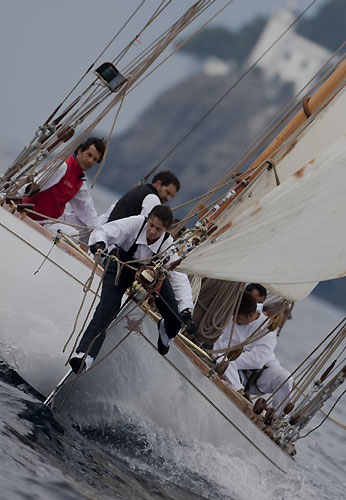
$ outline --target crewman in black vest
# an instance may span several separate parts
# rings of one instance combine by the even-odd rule
[[[176,195],[180,188],[180,183],[176,176],[171,171],[163,171],[156,174],[153,179],[151,184],[140,185],[135,187],[118,200],[109,217],[108,222],[136,215],[144,215],[146,218],[154,206],[155,206],[168,201]]]
[[[98,227],[92,232],[89,242],[91,252],[95,254],[98,249],[104,250],[115,245],[115,249],[111,251],[109,255],[116,255],[119,260],[125,262],[141,259],[141,265],[150,263],[154,256],[172,246],[173,238],[167,231],[171,225],[173,218],[171,210],[167,206],[159,205],[153,208],[147,218],[141,215],[133,216],[110,222]],[[104,279],[100,301],[95,311],[93,318],[86,329],[77,349],[77,355],[70,360],[71,367],[77,373],[82,368],[89,368],[100,350],[108,327],[119,312],[122,298],[126,290],[135,281],[136,269],[136,264],[132,262],[131,267],[124,265],[118,277],[119,265],[118,261],[112,260],[107,269]],[[172,340],[177,334],[183,323],[190,334],[194,334],[197,330],[191,315],[193,307],[192,291],[187,275],[171,270],[168,277],[163,280],[159,293],[155,293],[155,304],[162,317],[159,324],[158,351],[163,355],[167,354]],[[170,264],[180,258],[175,253],[170,259]]]

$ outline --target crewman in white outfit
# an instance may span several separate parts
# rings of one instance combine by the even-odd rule
[[[293,384],[293,380],[288,371],[282,368],[274,353],[277,341],[276,331],[268,332],[261,338],[244,346],[243,351],[235,361],[231,361],[224,375],[235,391],[246,390],[251,394],[256,395],[274,393],[272,405],[275,410],[274,416],[277,417],[290,399]],[[234,346],[248,339],[268,318],[262,313],[256,312],[257,306],[256,300],[249,292],[245,291],[233,326],[233,320],[228,324],[214,345],[214,349],[220,349]],[[264,323],[261,332],[266,327]],[[230,339],[233,327],[233,331],[231,341]]]
[[[150,263],[155,255],[169,248],[173,242],[173,238],[167,231],[172,223],[173,217],[171,210],[167,207],[162,205],[157,205],[152,210],[147,219],[141,215],[115,220],[95,229],[91,235],[89,243],[91,252],[95,254],[98,249],[104,250],[116,246],[109,255],[115,255],[120,261],[124,262],[142,259],[141,265]],[[77,373],[81,367],[89,368],[102,346],[107,328],[119,312],[122,298],[126,290],[135,280],[136,270],[133,269],[134,263],[130,266],[123,266],[118,276],[119,264],[116,260],[111,260],[104,278],[100,301],[76,351],[78,355],[70,360],[71,367]],[[196,330],[191,314],[193,307],[192,290],[188,279],[185,274],[174,271],[169,271],[170,279],[164,279],[159,292],[154,293],[155,303],[163,319],[159,324],[158,351],[163,355],[167,354],[172,340],[177,334],[183,323],[190,334],[194,334]],[[179,257],[175,253],[170,259],[170,263],[176,261]]]

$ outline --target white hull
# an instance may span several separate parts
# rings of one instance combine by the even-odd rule
[[[228,448],[233,453],[248,459],[267,469],[278,468],[285,471],[292,463],[292,459],[287,455],[256,426],[223,392],[221,383],[208,378],[184,352],[180,342],[171,347],[169,354],[165,357],[160,356],[156,349],[157,333],[156,324],[139,309],[130,304],[124,310],[122,319],[110,330],[99,357],[107,353],[128,333],[134,322],[143,317],[139,333],[132,332],[117,349],[101,363],[79,378],[63,409],[73,412],[73,416],[84,425],[111,424],[117,407],[127,408],[131,412],[148,418],[164,429],[169,429],[185,438],[208,442],[218,448]],[[38,274],[33,275],[51,248],[53,242],[46,235],[32,228],[32,222],[26,223],[0,207],[0,230],[2,246],[0,315],[1,319],[0,356],[38,391],[47,396],[66,371],[65,363],[68,356],[61,351],[70,333],[83,296],[82,286],[90,276],[91,268],[56,245]],[[84,310],[89,308],[94,293],[89,293]],[[64,398],[63,394],[56,402],[58,406]],[[67,384],[64,394],[72,387]]]

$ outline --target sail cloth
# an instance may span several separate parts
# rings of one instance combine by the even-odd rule
[[[324,151],[339,138],[344,136],[346,132],[345,120],[346,100],[346,87],[339,92],[327,106],[311,118],[307,127],[297,131],[280,149],[275,155],[271,154],[271,158],[276,162],[276,169],[280,182],[282,183],[303,165],[314,159]],[[227,223],[242,212],[248,208],[270,191],[276,188],[276,181],[273,169],[271,170],[264,170],[256,179],[255,183],[244,191],[245,195],[242,195],[232,202],[232,209],[220,217],[220,221]]]
[[[266,284],[266,288],[275,294],[280,296],[288,300],[292,301],[296,301],[301,300],[308,296],[317,285],[318,281],[313,283],[295,284],[284,285],[270,284]]]
[[[282,183],[265,195],[247,210],[242,212],[226,225],[225,230],[214,242],[206,242],[189,254],[178,268],[182,272],[219,279],[247,282],[260,282],[277,291],[282,290],[280,294],[291,300],[297,300],[308,294],[318,281],[333,279],[346,275],[346,226],[345,222],[346,206],[346,137],[342,136],[314,159],[304,165]]]
[[[276,164],[276,169],[281,183],[291,176],[302,165],[307,164],[318,156],[339,138],[345,136],[346,89],[344,86],[339,92],[325,107],[309,120],[308,126],[299,131],[288,141],[279,150],[273,157]],[[231,209],[222,214],[218,221],[220,227],[230,223],[244,211],[249,210],[251,206],[256,208],[259,201],[273,189],[276,189],[276,181],[273,170],[265,169],[261,173],[253,184],[245,189],[243,194],[232,202]],[[271,291],[291,300],[299,300],[307,296],[319,282],[301,284],[265,284]]]

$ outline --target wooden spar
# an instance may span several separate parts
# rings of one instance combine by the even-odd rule
[[[260,174],[266,166],[266,161],[273,156],[284,143],[308,118],[302,107],[290,121],[248,168],[248,171],[258,166],[258,169],[248,177],[250,182]],[[338,85],[346,80],[346,61],[343,61],[334,72],[319,89],[315,93],[308,102],[309,109],[312,114],[323,104],[330,98],[332,98],[333,94],[337,89]],[[225,201],[212,215],[209,220],[214,221],[241,193],[244,190],[245,186],[240,185],[235,196]],[[215,239],[215,234],[211,237]],[[246,172],[244,172],[244,177],[246,176]],[[218,235],[222,233],[222,228],[221,231]]]

